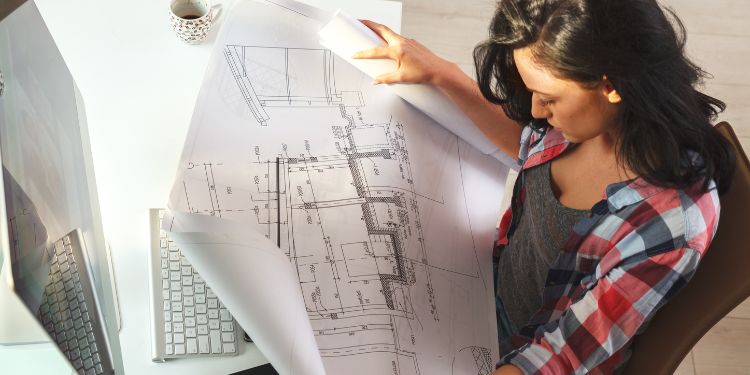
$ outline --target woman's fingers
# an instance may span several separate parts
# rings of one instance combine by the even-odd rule
[[[368,20],[359,20],[364,24],[375,32],[384,40],[389,44],[390,44],[399,40],[402,38],[400,35],[394,32],[388,27],[379,23]]]
[[[397,71],[380,75],[374,78],[373,84],[389,84],[403,82],[402,73]]]
[[[369,59],[389,58],[393,59],[394,57],[393,51],[387,47],[378,47],[370,49],[356,52],[352,57],[354,59],[360,59],[371,58]]]

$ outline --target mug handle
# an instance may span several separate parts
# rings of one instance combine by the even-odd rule
[[[217,22],[219,18],[222,13],[222,5],[221,3],[213,5],[208,12],[211,13],[211,24],[210,28],[214,28],[213,27]]]

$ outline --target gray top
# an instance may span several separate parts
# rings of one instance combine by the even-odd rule
[[[555,197],[551,188],[550,161],[525,171],[525,186],[527,199],[525,199],[519,223],[507,246],[500,255],[496,290],[500,297],[514,334],[523,326],[542,305],[542,294],[550,266],[555,260],[568,237],[576,221],[588,214],[589,210],[577,210],[562,205]]]

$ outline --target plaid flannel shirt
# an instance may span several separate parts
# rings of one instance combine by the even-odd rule
[[[720,205],[715,183],[711,180],[708,192],[701,192],[702,181],[687,189],[674,189],[654,186],[640,179],[609,185],[602,200],[592,207],[590,216],[578,221],[549,271],[544,289],[542,306],[510,341],[516,349],[504,356],[498,365],[510,362],[528,374],[611,373],[629,358],[627,351],[632,339],[659,308],[674,296],[691,278],[714,235],[718,224]],[[514,187],[511,206],[501,220],[496,250],[501,251],[512,236],[521,214],[524,200],[524,170],[549,161],[561,154],[570,145],[555,128],[536,131],[527,126],[522,132],[519,156],[521,171]]]

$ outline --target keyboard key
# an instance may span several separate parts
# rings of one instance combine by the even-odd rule
[[[179,261],[180,259],[180,255],[176,250],[176,248],[173,252],[170,248],[169,257],[168,257],[170,261]]]
[[[223,351],[226,353],[234,353],[236,352],[236,348],[234,343],[224,343],[223,346]]]
[[[182,289],[179,281],[171,281],[170,284],[170,290],[175,291],[181,291]]]
[[[197,332],[195,328],[187,328],[185,334],[186,337],[190,338],[194,338],[197,336]]]
[[[183,295],[188,296],[193,296],[194,294],[194,288],[191,286],[183,286],[182,289]]]
[[[223,321],[231,321],[232,319],[231,315],[227,309],[222,309],[219,311],[220,317],[220,319]]]
[[[218,300],[215,298],[208,298],[208,302],[207,304],[209,309],[214,309],[218,308]]]
[[[202,354],[206,354],[210,353],[209,338],[209,336],[205,335],[200,335],[202,336],[198,336],[198,344],[199,352]]]
[[[207,335],[208,333],[208,326],[206,325],[198,325],[197,330],[198,335]]]
[[[181,267],[182,275],[185,276],[192,276],[193,274],[192,267],[190,266],[183,266]]]
[[[168,355],[173,355],[174,353],[173,349],[173,345],[171,344],[167,344],[166,347],[165,353]]]
[[[173,337],[171,333],[166,333],[165,336],[165,342],[166,344],[170,344],[174,341],[172,341]]]
[[[196,290],[196,293],[194,297],[195,299],[195,303],[199,305],[205,305],[206,301],[206,299],[205,294],[199,294]],[[195,289],[197,289],[197,284],[196,287]]]
[[[180,269],[180,263],[177,261],[170,261],[169,263],[169,267],[170,271],[179,271]]]
[[[198,314],[196,320],[198,325],[205,324],[203,325],[207,324],[208,320],[206,315],[204,314]]]
[[[181,277],[179,272],[175,271],[171,271],[170,274],[170,280],[173,281],[180,281],[180,277]]]
[[[214,330],[219,330],[220,326],[220,324],[219,320],[215,320],[211,319],[213,320],[209,320],[209,329],[213,331]]]
[[[195,305],[196,313],[201,314],[205,314],[207,313],[207,309],[206,305],[202,304],[200,304],[196,306]]]
[[[184,355],[185,353],[185,345],[183,344],[176,344],[175,347],[175,355]]]
[[[195,316],[195,308],[191,306],[186,306],[188,307],[185,307],[184,313],[186,317],[191,317]]]
[[[171,302],[167,300],[168,301],[163,301],[163,308],[166,312],[167,311],[171,310]]]
[[[192,286],[193,284],[193,277],[191,276],[183,276],[182,279],[182,285],[188,286]],[[192,288],[191,289],[192,291]]]
[[[170,284],[169,280],[163,279],[162,282],[162,289],[168,289],[170,288]]]
[[[178,333],[183,333],[184,331],[184,323],[173,323],[173,332]]]
[[[182,299],[182,292],[178,291],[174,291],[176,292],[172,292],[172,296],[171,300],[174,301],[181,301]]]
[[[221,334],[222,340],[224,342],[234,342],[235,339],[234,334],[233,332],[222,332],[222,336]]]
[[[194,306],[194,297],[192,296],[185,296],[183,300],[184,305],[187,306]]]
[[[178,312],[174,312],[176,313],[173,313],[173,321],[176,322],[183,322],[183,314]]]
[[[172,311],[179,312],[183,311],[183,306],[182,302],[173,302],[172,305]]]
[[[173,341],[175,344],[180,343],[184,343],[185,341],[185,335],[181,333],[177,334],[176,332],[173,337]]]
[[[164,314],[164,320],[168,322],[171,321],[172,321],[172,312],[170,311],[165,311]]]
[[[195,283],[194,289],[196,294],[202,294],[206,292],[205,284],[199,283],[196,282],[198,281],[194,281]],[[198,276],[196,275],[195,277],[194,275],[194,279]]]
[[[165,327],[164,331],[167,332],[172,332],[172,323],[170,322],[165,322]]]
[[[197,345],[197,339],[195,338],[189,338],[187,341],[187,353],[190,354],[196,354],[198,350]]]
[[[220,332],[216,331],[211,331],[209,337],[210,335],[210,339],[211,353],[218,354],[216,353],[221,353],[222,348],[220,338]]]
[[[232,322],[222,322],[221,325],[221,331],[226,332],[233,331],[234,328]]]
[[[196,321],[194,317],[186,317],[185,320],[185,326],[188,327],[195,327],[196,325]]]

